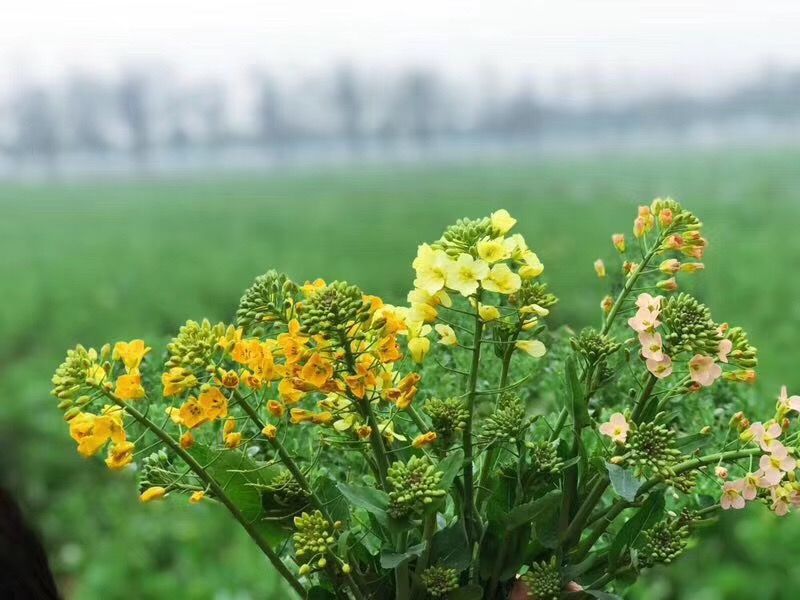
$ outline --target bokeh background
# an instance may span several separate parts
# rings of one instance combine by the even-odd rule
[[[636,206],[662,194],[677,197],[705,220],[711,248],[695,291],[713,307],[715,318],[746,326],[763,359],[757,390],[768,412],[782,383],[799,391],[800,243],[800,8],[794,0],[634,2],[625,0],[374,2],[361,1],[272,3],[237,1],[50,2],[29,0],[4,12],[0,28],[0,481],[15,493],[43,537],[64,595],[70,599],[237,599],[285,597],[267,565],[229,518],[213,506],[139,505],[132,474],[110,474],[100,462],[80,459],[49,393],[49,377],[68,346],[143,337],[159,351],[186,318],[229,320],[243,290],[255,276],[273,267],[302,278],[347,279],[394,302],[402,302],[413,277],[410,264],[418,242],[435,238],[448,222],[505,207],[520,220],[521,230],[545,263],[553,290],[562,298],[553,319],[577,327],[597,321],[602,287],[593,275],[592,260],[611,256],[609,234],[630,229]],[[704,532],[703,543],[669,570],[655,570],[630,595],[641,600],[792,599],[800,587],[800,515],[781,520],[754,506]]]

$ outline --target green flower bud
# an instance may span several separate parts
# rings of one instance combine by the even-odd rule
[[[432,247],[441,249],[451,256],[457,256],[462,253],[467,253],[477,256],[477,243],[482,239],[486,237],[494,237],[491,222],[489,218],[486,217],[478,219],[460,219],[454,224],[450,226],[444,231],[442,238],[433,244]]]
[[[424,570],[420,575],[420,579],[428,595],[433,598],[442,598],[459,587],[459,581],[458,572],[454,569],[441,566],[431,566]]]
[[[443,474],[432,465],[427,457],[412,456],[407,463],[399,461],[392,464],[387,473],[387,479],[391,488],[390,495],[389,514],[395,518],[401,518],[415,514],[421,514],[430,504],[444,496],[446,492],[438,486]]]
[[[198,374],[206,371],[207,367],[213,363],[213,355],[219,348],[218,343],[220,338],[226,334],[226,326],[221,322],[214,325],[205,319],[200,323],[189,320],[180,329],[178,333],[167,346],[169,357],[166,363],[166,368],[183,367]]]
[[[549,562],[534,563],[528,572],[523,575],[521,579],[527,588],[527,597],[531,599],[540,600],[559,600],[563,586],[563,580],[555,558],[554,556]]]
[[[504,392],[501,397],[494,413],[484,421],[480,437],[487,442],[497,441],[511,443],[524,439],[525,433],[530,425],[530,419],[526,417],[525,409],[519,396],[511,392]]]
[[[331,339],[338,341],[341,336],[346,335],[353,325],[367,321],[370,314],[370,304],[363,299],[362,291],[358,287],[343,282],[334,282],[313,293],[298,306],[298,313],[301,325],[304,331],[312,335],[322,334]]]
[[[610,337],[605,335],[601,335],[595,328],[584,328],[578,336],[570,340],[572,347],[584,357],[589,364],[596,364],[615,352],[620,348],[620,344]]]
[[[681,455],[680,451],[675,448],[675,432],[662,424],[650,423],[642,423],[630,433],[625,447],[628,451],[627,462],[641,468],[648,467],[665,477],[669,477],[674,475],[672,467]]]
[[[468,411],[462,399],[458,398],[440,399],[433,398],[428,400],[423,407],[424,412],[430,416],[432,423],[432,429],[437,433],[437,440],[445,449],[453,444],[466,426],[469,415]]]
[[[672,356],[681,352],[696,353],[713,356],[717,354],[722,336],[712,318],[710,311],[706,306],[687,294],[683,293],[668,299],[662,309],[660,317],[665,329],[663,336],[664,348],[665,352]]]
[[[236,314],[236,324],[249,334],[253,335],[260,330],[267,330],[272,322],[287,322],[287,309],[293,307],[298,290],[298,286],[285,275],[274,270],[270,271],[256,278],[251,287],[246,290],[240,301]]]
[[[310,514],[305,512],[293,519],[296,530],[292,537],[294,542],[295,554],[298,559],[303,558],[308,562],[316,557],[329,551],[335,543],[335,539],[331,534],[331,526],[319,510]]]
[[[678,557],[686,547],[689,534],[689,527],[685,524],[681,524],[680,518],[661,521],[643,533],[644,543],[638,554],[639,564],[643,567],[650,567],[660,563],[669,564]]]
[[[97,352],[93,349],[86,349],[81,344],[72,349],[68,350],[65,360],[56,370],[52,378],[53,387],[51,393],[61,400],[73,399],[80,391],[91,389],[92,383],[97,384],[105,375],[99,364]]]
[[[308,503],[308,495],[288,469],[281,469],[269,483],[265,487],[265,493],[263,500],[266,504],[270,499],[277,505],[291,509],[298,510],[303,507]]]

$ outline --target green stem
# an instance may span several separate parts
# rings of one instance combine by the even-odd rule
[[[655,386],[659,379],[653,374],[649,374],[648,379],[637,400],[632,413],[631,418],[633,422],[638,424],[642,418],[646,415],[645,409]]]
[[[606,335],[609,331],[621,307],[628,295],[632,290],[643,271],[655,255],[661,246],[662,238],[659,237],[632,274],[628,278],[623,288],[607,316],[601,332],[602,335]]]
[[[209,488],[217,499],[224,505],[250,536],[280,574],[302,598],[305,598],[306,591],[298,579],[286,566],[272,549],[267,541],[250,521],[246,519],[239,509],[226,494],[224,490],[214,478],[175,440],[146,416],[128,403],[121,401],[114,395],[103,390],[104,395],[152,432],[185,462],[189,467]]]
[[[500,450],[500,445],[495,443],[488,448],[481,469],[477,493],[477,498],[476,505],[480,510],[488,495],[488,481]],[[503,356],[501,367],[501,373],[500,382],[498,387],[502,389],[507,385],[508,376],[510,364],[514,349],[514,345],[510,345],[506,350]],[[496,403],[499,399],[502,392],[499,392]],[[513,336],[515,340],[518,333]]]
[[[403,560],[395,569],[395,596],[396,600],[409,600],[410,596],[409,575],[409,560]],[[396,548],[399,555],[403,553],[407,550],[408,535],[407,531],[400,534]]]
[[[479,290],[476,299],[473,351],[469,377],[467,403],[468,417],[463,436],[463,443],[465,456],[464,461],[464,515],[469,549],[472,549],[478,534],[477,518],[475,506],[473,459],[473,426],[477,381],[479,366],[483,325],[478,308],[480,304],[481,295]]]
[[[609,510],[602,520],[580,544],[571,558],[573,562],[580,562],[588,553],[594,545],[620,513],[621,513],[632,504],[620,498]],[[732,461],[752,456],[761,453],[760,447],[737,450],[717,453],[685,461],[675,466],[673,470],[676,475],[704,466],[725,460]],[[662,477],[654,477],[643,484],[637,493],[637,497],[649,492],[656,486],[663,482]]]
[[[577,540],[591,513],[597,503],[602,497],[609,484],[607,476],[601,475],[596,482],[565,532],[562,537],[563,543],[571,543],[572,540]]]
[[[370,429],[370,444],[375,455],[381,487],[387,492],[389,489],[387,475],[389,463],[381,432],[378,423],[371,406],[369,398],[361,400],[357,399],[351,393],[347,393],[353,403],[359,406],[362,412],[362,417],[366,418]],[[344,332],[340,332],[340,342],[344,350],[347,369],[352,376],[356,374],[355,362],[348,338]]]
[[[313,506],[317,509],[330,524],[334,522],[326,506],[315,492],[306,477],[293,458],[288,452],[279,440],[277,438],[268,440],[278,454],[281,461],[290,472],[296,481],[309,497]],[[244,399],[238,391],[234,391],[234,395],[238,403],[260,430],[264,430],[265,424],[261,419],[254,408]],[[351,575],[346,575],[349,584],[357,598],[363,598],[363,594]]]

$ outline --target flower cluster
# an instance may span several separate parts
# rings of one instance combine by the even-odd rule
[[[136,472],[141,502],[171,501],[175,498],[220,505],[230,512],[298,597],[383,598],[559,598],[574,591],[600,598],[610,590],[618,593],[644,569],[675,560],[686,551],[695,527],[713,521],[717,512],[761,501],[781,516],[800,506],[798,459],[800,397],[781,390],[773,414],[762,416],[748,384],[756,380],[757,352],[742,329],[714,319],[707,305],[678,290],[680,277],[701,272],[707,245],[699,218],[672,199],[658,199],[636,211],[632,240],[615,233],[611,241],[620,265],[598,258],[593,269],[613,293],[602,300],[602,322],[575,333],[567,327],[551,329],[548,317],[558,302],[543,280],[544,267],[504,209],[483,218],[458,220],[436,241],[419,245],[413,264],[415,278],[405,306],[392,305],[350,283],[318,279],[300,284],[273,270],[258,277],[242,296],[232,322],[187,321],[167,344],[161,366],[143,339],[70,350],[53,377],[53,392],[81,456],[104,454],[109,469]]]

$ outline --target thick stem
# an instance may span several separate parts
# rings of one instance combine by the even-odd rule
[[[465,456],[464,461],[464,517],[469,545],[471,549],[476,541],[478,530],[475,504],[474,485],[473,426],[477,381],[480,358],[481,342],[483,327],[478,308],[480,303],[480,291],[476,298],[473,351],[468,386],[467,404],[468,416],[467,422],[463,435],[463,443]]]
[[[409,600],[410,596],[409,573],[409,561],[404,559],[395,569],[395,596],[396,600]],[[408,535],[407,531],[400,534],[396,547],[397,553],[402,554],[407,550]]]
[[[573,563],[580,562],[588,553],[597,541],[605,532],[612,522],[632,503],[619,499],[611,507],[601,521],[580,544],[571,558]],[[749,457],[761,453],[760,447],[744,449],[717,453],[685,461],[675,466],[673,470],[676,475],[707,465],[726,460],[731,461]],[[642,485],[637,493],[637,497],[642,496],[664,481],[661,477],[656,477],[647,481]]]
[[[499,445],[493,444],[487,451],[481,469],[477,493],[477,498],[476,505],[480,509],[486,499],[488,492],[488,481],[500,450]],[[498,388],[506,388],[510,364],[514,349],[514,346],[510,344],[505,351],[502,361],[500,382]],[[502,393],[502,392],[497,395],[496,405]],[[514,339],[517,339],[515,334]]]
[[[229,511],[232,515],[242,526],[280,574],[301,597],[305,597],[306,591],[298,579],[284,564],[279,557],[272,549],[267,541],[249,520],[248,521],[214,478],[212,478],[193,456],[183,449],[180,444],[147,417],[128,403],[122,401],[112,394],[104,391],[107,397],[145,427],[151,431],[184,461],[191,470],[208,486],[215,496]]]

